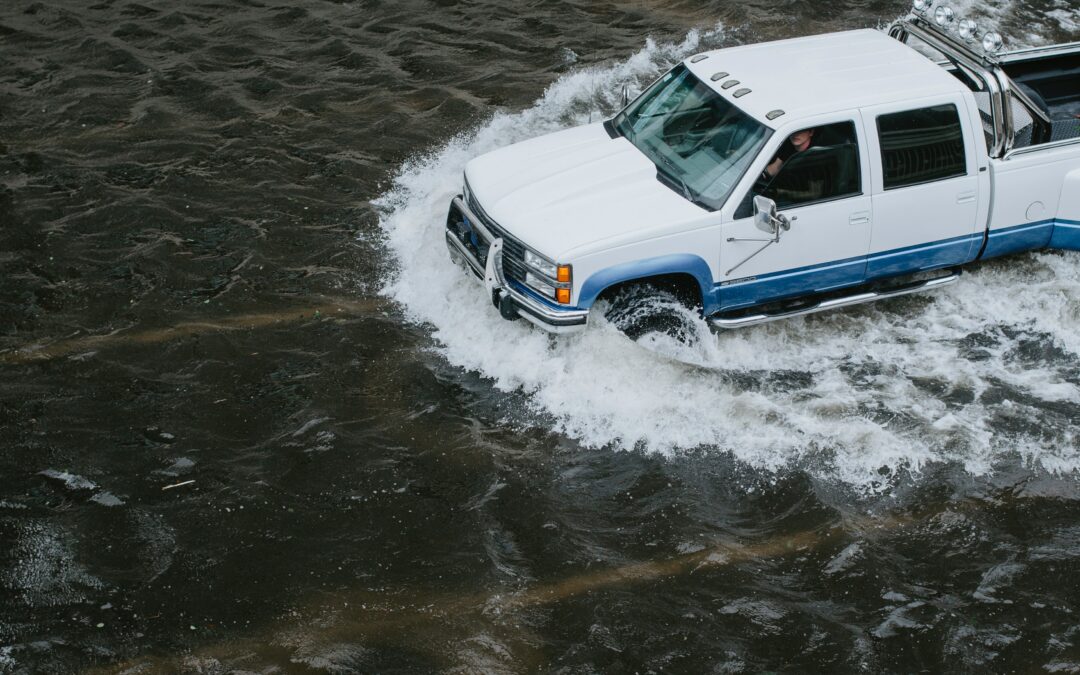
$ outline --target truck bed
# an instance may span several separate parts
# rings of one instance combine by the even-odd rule
[[[1080,46],[1073,50],[1045,55],[1037,52],[1025,58],[1023,54],[1019,54],[1003,63],[1004,70],[1014,82],[1028,93],[1035,102],[1044,106],[1052,123],[1051,142],[1080,137]]]

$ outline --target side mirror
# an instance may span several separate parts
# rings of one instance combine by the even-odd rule
[[[774,200],[761,195],[758,195],[753,197],[754,221],[757,228],[762,231],[772,235],[777,234],[779,222],[777,215],[777,208]]]
[[[757,195],[753,197],[754,221],[757,228],[771,235],[770,239],[727,237],[726,242],[762,242],[762,246],[748,255],[726,272],[729,276],[734,271],[772,245],[779,242],[781,230],[789,230],[791,221],[796,217],[790,219],[783,215],[777,213],[777,207],[775,201],[762,195]]]
[[[775,241],[779,241],[780,231],[789,231],[794,217],[790,219],[782,214],[778,214],[775,200],[761,195],[756,195],[753,200],[754,210],[754,220],[757,228],[775,237]]]

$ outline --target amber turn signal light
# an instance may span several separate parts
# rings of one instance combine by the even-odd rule
[[[558,288],[556,291],[556,298],[558,303],[563,304],[570,304],[571,293],[570,289]]]
[[[571,266],[567,265],[560,265],[557,269],[557,282],[567,283],[571,282]]]

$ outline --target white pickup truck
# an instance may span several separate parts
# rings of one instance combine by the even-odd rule
[[[915,0],[915,11],[887,31],[860,30],[717,50],[690,57],[654,82],[610,120],[517,143],[473,159],[466,166],[463,194],[453,198],[445,227],[449,253],[481,279],[504,319],[523,317],[549,332],[583,328],[597,299],[640,289],[667,289],[697,307],[714,327],[732,328],[939,287],[957,280],[961,265],[1006,254],[1043,248],[1080,249],[1080,43],[1001,52],[1001,38],[927,0]]]

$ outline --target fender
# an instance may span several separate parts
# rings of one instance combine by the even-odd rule
[[[655,276],[673,274],[687,274],[693,277],[698,283],[706,314],[714,309],[713,288],[713,280],[709,266],[700,256],[689,254],[673,254],[624,263],[605,268],[589,276],[581,288],[577,305],[582,308],[591,307],[597,297],[606,289],[616,284]]]
[[[1080,169],[1076,169],[1066,174],[1060,200],[1058,211],[1049,245],[1050,248],[1074,250],[1080,250]]]

